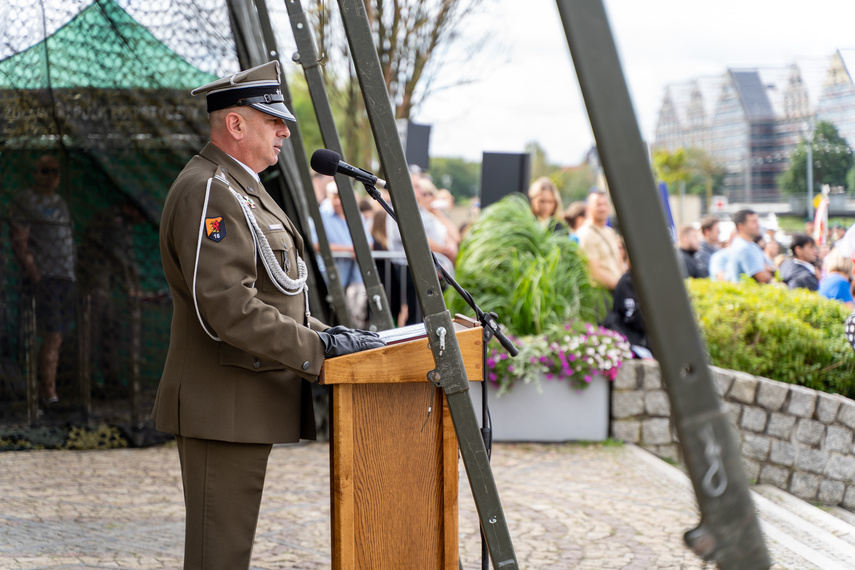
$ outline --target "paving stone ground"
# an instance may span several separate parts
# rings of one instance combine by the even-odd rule
[[[699,522],[691,487],[675,483],[638,456],[647,453],[633,446],[560,444],[493,444],[493,470],[521,568],[534,569],[648,569],[710,569],[683,545],[682,534]],[[76,569],[113,568],[144,569],[181,568],[184,514],[178,455],[173,444],[154,448],[83,452],[65,451],[6,452],[0,455],[0,569]],[[296,446],[276,446],[271,455],[252,564],[253,568],[325,569],[330,567],[328,445],[322,442]],[[460,470],[460,554],[465,569],[480,569],[480,542],[476,512],[462,463]],[[770,546],[779,568],[811,568],[809,563],[778,551],[774,543]]]

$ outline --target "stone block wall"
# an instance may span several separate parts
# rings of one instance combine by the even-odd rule
[[[753,482],[772,485],[807,501],[855,510],[855,449],[852,444],[855,431],[855,402],[844,397],[750,375],[746,373],[712,367],[713,377],[732,425],[737,429],[746,476]],[[612,386],[611,409],[611,432],[613,438],[636,444],[664,458],[680,461],[680,450],[670,416],[670,403],[662,381],[658,362],[634,360],[623,365]]]

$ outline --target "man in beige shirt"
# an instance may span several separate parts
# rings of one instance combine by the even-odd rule
[[[604,192],[598,190],[591,192],[588,196],[586,206],[586,220],[577,232],[581,248],[587,257],[591,276],[595,283],[604,287],[610,291],[614,290],[620,278],[627,269],[621,251],[620,239],[615,231],[610,227],[606,225],[610,209],[609,199]]]

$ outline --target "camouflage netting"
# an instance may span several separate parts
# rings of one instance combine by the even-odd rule
[[[0,280],[0,423],[8,425],[26,422],[27,375],[43,383],[50,375],[50,355],[58,353],[56,393],[60,401],[39,421],[73,421],[81,409],[81,390],[90,385],[95,417],[105,421],[128,421],[131,382],[138,377],[142,391],[136,405],[142,419],[148,415],[167,348],[171,307],[159,257],[158,228],[161,208],[168,186],[187,161],[209,138],[204,100],[189,96],[190,89],[239,68],[224,1],[203,0],[9,0],[0,10]],[[50,390],[43,388],[39,397],[50,397]]]

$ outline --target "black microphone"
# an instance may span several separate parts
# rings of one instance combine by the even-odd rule
[[[311,168],[321,174],[334,176],[337,172],[353,178],[360,182],[382,188],[386,188],[386,181],[379,178],[370,172],[353,166],[342,161],[340,155],[334,151],[327,149],[318,149],[313,154],[310,161]]]

